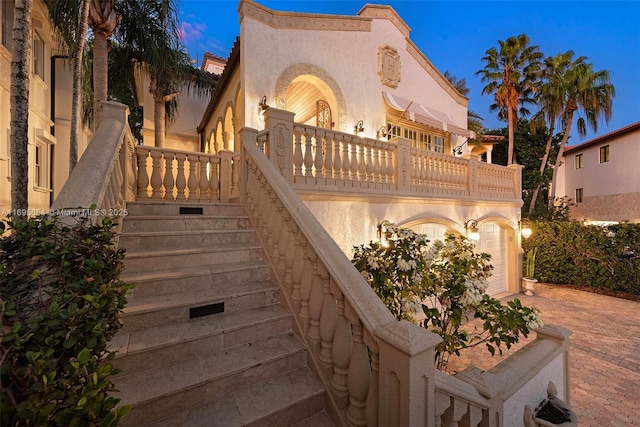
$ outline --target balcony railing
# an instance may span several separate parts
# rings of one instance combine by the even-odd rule
[[[408,139],[401,138],[385,141],[367,138],[293,122],[293,113],[270,108],[265,111],[265,131],[258,133],[258,145],[277,167],[281,174],[299,191],[319,191],[381,194],[515,202],[521,201],[521,165],[512,165],[507,167],[480,162],[478,156],[457,157],[413,147]]]

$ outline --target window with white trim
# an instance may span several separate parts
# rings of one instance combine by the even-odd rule
[[[579,169],[583,168],[583,154],[577,154],[575,157],[575,169]]]
[[[33,184],[35,189],[44,190],[51,190],[50,175],[51,145],[55,143],[55,138],[46,131],[41,129],[35,129],[35,140],[33,156]]]
[[[605,146],[600,147],[599,151],[599,155],[600,163],[610,162],[609,161],[610,158],[609,145],[607,145]]]
[[[44,73],[45,51],[45,45],[44,41],[35,30],[33,33],[33,50],[32,54],[33,58],[33,73],[39,76],[44,81]]]
[[[433,151],[440,153],[444,153],[444,137],[438,136],[434,136],[434,144]]]
[[[583,188],[576,188],[575,193],[576,203],[582,203],[583,201]]]
[[[436,131],[427,130],[403,124],[397,124],[387,123],[387,136],[389,140],[395,137],[402,137],[410,140],[412,147],[415,147],[427,150],[441,153],[445,153],[445,137],[444,132],[440,133]]]

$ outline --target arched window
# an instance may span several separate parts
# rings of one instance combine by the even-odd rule
[[[316,126],[328,129],[332,129],[333,127],[331,110],[329,105],[326,101],[322,100],[318,100],[316,103]]]

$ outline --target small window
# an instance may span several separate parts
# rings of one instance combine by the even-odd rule
[[[400,126],[398,125],[388,124],[388,128],[387,137],[389,140],[394,137],[401,137],[402,135],[402,130]]]
[[[45,54],[44,56],[45,45],[43,40],[34,30],[33,41],[33,73],[37,75],[44,80],[44,62]]]
[[[431,151],[432,149],[432,142],[431,135],[426,133],[420,132],[419,136],[420,144],[420,148],[425,149]]]
[[[600,156],[599,154],[600,163],[610,162],[609,161],[609,145],[604,146],[600,147]]]
[[[579,169],[583,168],[583,154],[577,154],[575,157],[575,169]]]
[[[444,153],[444,137],[436,136],[434,138],[434,147],[433,151],[440,153]]]
[[[36,187],[44,187],[45,180],[44,173],[43,174],[44,169],[43,156],[44,158],[43,152],[45,147],[40,144],[36,144],[35,149],[34,179]]]
[[[576,204],[577,203],[582,203],[583,201],[583,188],[577,188],[575,191]]]
[[[408,128],[404,128],[404,137],[412,141],[412,147],[416,147],[417,135],[417,131],[413,129]]]
[[[13,24],[14,6],[14,0],[2,0],[0,3],[0,33],[0,41],[7,49],[11,51],[12,45],[12,30]]]

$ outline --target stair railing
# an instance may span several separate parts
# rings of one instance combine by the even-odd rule
[[[114,102],[103,102],[104,119],[51,207],[51,214],[63,217],[89,217],[92,224],[106,216],[112,217],[124,215],[125,201],[135,200],[136,169],[134,162],[135,143],[128,124],[129,109],[126,105]]]
[[[406,321],[397,321],[317,220],[296,195],[278,169],[258,147],[258,132],[252,129],[241,129],[242,199],[272,269],[272,276],[282,289],[285,303],[293,314],[295,330],[308,347],[310,366],[324,383],[327,394],[327,410],[345,426],[401,426],[434,425],[435,384],[431,379],[434,374],[434,348],[441,339],[436,335]]]

